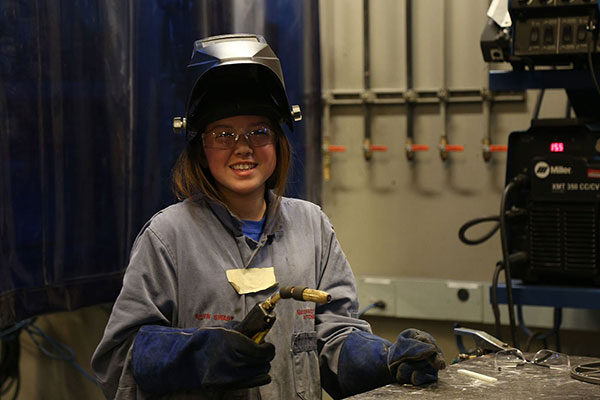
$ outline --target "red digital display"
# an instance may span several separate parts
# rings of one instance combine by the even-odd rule
[[[564,150],[564,143],[562,142],[554,142],[550,144],[550,151],[553,152],[563,152]]]

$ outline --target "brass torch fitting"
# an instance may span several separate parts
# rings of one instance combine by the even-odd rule
[[[325,303],[329,303],[331,300],[331,295],[326,292],[305,287],[300,287],[289,286],[280,288],[279,294],[281,298],[292,298],[296,300],[303,301],[308,301],[317,303],[321,304]]]

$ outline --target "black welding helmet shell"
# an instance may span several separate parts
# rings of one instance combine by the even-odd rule
[[[185,129],[185,138],[189,141],[201,133],[208,123],[235,115],[265,115],[280,124],[286,124],[293,131],[293,118],[288,101],[279,59],[261,35],[233,34],[210,37],[195,42],[191,61],[187,68],[187,80],[193,84],[187,103],[185,120],[181,127]]]

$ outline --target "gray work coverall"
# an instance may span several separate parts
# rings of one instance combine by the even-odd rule
[[[103,337],[92,359],[92,367],[107,398],[142,400],[151,397],[136,386],[132,371],[132,350],[137,331],[143,325],[159,325],[181,328],[222,326],[229,320],[241,321],[253,306],[276,292],[274,288],[251,294],[239,295],[226,278],[226,269],[274,267],[275,276],[280,286],[304,286],[329,292],[333,299],[331,303],[323,305],[286,299],[279,302],[275,310],[277,320],[265,339],[276,346],[276,355],[271,364],[272,383],[261,387],[229,393],[224,398],[261,399],[321,399],[319,368],[326,368],[337,374],[339,353],[345,338],[355,329],[370,331],[369,324],[356,318],[358,306],[354,277],[329,221],[318,206],[303,200],[282,197],[278,214],[266,221],[261,238],[256,242],[242,234],[240,221],[225,208],[206,199],[186,200],[160,211],[143,227],[132,248],[130,262],[126,271],[121,292],[116,301]],[[223,398],[207,392],[169,394],[161,398],[184,399]],[[274,195],[269,193],[268,203],[273,204]]]

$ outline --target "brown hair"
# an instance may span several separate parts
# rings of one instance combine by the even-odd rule
[[[216,188],[215,181],[207,165],[206,158],[200,133],[188,143],[176,161],[172,173],[172,190],[179,201],[196,196],[203,195],[212,200],[225,205],[225,201]],[[276,214],[280,199],[284,193],[292,156],[290,143],[283,131],[276,125],[276,163],[275,170],[266,182],[266,190],[275,190],[276,198],[275,203],[270,206],[270,213]]]

